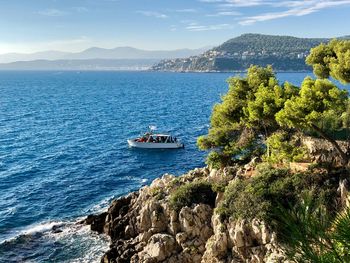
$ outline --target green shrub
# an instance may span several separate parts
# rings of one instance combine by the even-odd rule
[[[225,192],[225,187],[226,189],[227,183],[225,182],[216,182],[218,183],[213,183],[212,186],[212,190],[217,193],[221,192],[221,193]]]
[[[223,220],[232,217],[233,219],[244,218],[254,218],[252,217],[264,218],[266,217],[264,213],[268,210],[269,203],[265,201],[257,195],[251,193],[252,191],[248,182],[248,181],[238,179],[229,185],[226,190],[224,196],[224,200],[221,204],[217,209],[217,212]]]
[[[158,187],[156,187],[150,190],[152,191],[150,192],[151,196],[158,200],[160,200],[164,198],[166,194],[165,193],[162,188]]]
[[[177,211],[181,210],[181,208],[186,206],[190,207],[194,204],[201,204],[199,203],[207,204],[214,207],[215,203],[216,193],[212,190],[212,186],[210,183],[202,181],[197,182],[193,182],[185,184],[176,189],[170,196],[170,201],[169,199],[170,206],[173,210]]]
[[[231,158],[229,158],[222,153],[220,153],[216,151],[213,151],[209,153],[206,159],[206,164],[212,168],[219,169],[223,167],[228,164],[228,160]]]
[[[178,187],[182,184],[181,181],[180,177],[178,177],[174,178],[171,182],[170,180],[169,187],[173,189],[174,188]]]
[[[294,174],[287,169],[275,169],[267,167],[261,169],[257,176],[247,179],[236,179],[227,186],[224,194],[224,198],[217,210],[223,220],[227,219],[230,217],[234,219],[242,218],[247,219],[257,218],[269,221],[274,217],[274,208],[279,205],[287,207],[298,202],[301,194],[310,189],[317,189],[317,194],[316,198],[323,204],[330,208],[333,205],[331,201],[336,194],[337,185],[339,181],[337,176],[327,174],[321,175],[309,172]]]

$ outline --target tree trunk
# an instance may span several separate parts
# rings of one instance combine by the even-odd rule
[[[311,126],[316,132],[320,134],[321,138],[322,137],[326,140],[330,142],[338,152],[341,157],[342,161],[342,165],[347,165],[349,161],[349,156],[344,152],[336,141],[330,136],[326,133],[320,128],[317,126],[313,124]]]

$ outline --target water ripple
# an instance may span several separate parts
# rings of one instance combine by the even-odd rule
[[[196,149],[196,138],[207,132],[211,107],[227,89],[226,80],[230,74],[190,74],[115,72],[84,72],[80,74],[73,72],[0,72],[0,240],[8,240],[0,244],[0,253],[6,262],[24,261],[29,262],[47,261],[52,262],[87,262],[98,261],[102,251],[106,250],[106,242],[93,235],[85,228],[74,225],[76,218],[105,208],[111,199],[136,189],[165,173],[180,174],[192,168],[204,165],[204,154]],[[146,128],[150,123],[183,139],[187,148],[176,151],[143,151],[127,148],[126,139],[137,135]],[[281,76],[299,82],[306,74],[285,75]],[[61,229],[59,233],[52,233],[52,227],[58,225]]]

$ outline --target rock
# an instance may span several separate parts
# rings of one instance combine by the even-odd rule
[[[342,179],[344,180],[340,180],[338,189],[337,190],[340,194],[340,202],[343,207],[349,207],[350,202],[349,197],[349,188],[348,186],[349,184],[347,179]]]
[[[174,253],[176,252],[176,242],[173,236],[172,236],[168,234],[154,234],[150,239],[147,245],[142,252],[141,251],[138,255],[140,262],[159,262],[163,261]]]
[[[87,216],[87,218],[79,222],[79,224],[82,224],[91,225],[94,220],[96,216],[97,215],[93,215],[91,214]]]
[[[215,207],[217,207],[220,202],[224,199],[224,192],[218,192],[215,200]]]
[[[186,207],[182,208],[179,214],[179,219],[181,230],[182,232],[186,232],[190,237],[201,236],[209,238],[212,234],[211,223],[212,208],[208,205],[202,204],[198,204],[193,209]]]
[[[222,232],[220,232],[215,234],[210,238],[209,239],[206,244],[206,249],[202,259],[202,262],[207,262],[213,259],[213,258],[222,259],[226,257],[227,255],[228,245],[228,241],[226,233]]]
[[[174,189],[180,185],[201,180],[226,184],[237,177],[239,167],[228,167],[219,170],[204,168],[191,171],[178,178],[167,174],[153,181],[150,186],[142,187],[139,191],[113,201],[107,212],[97,215],[89,215],[82,223],[91,225],[91,229],[100,233],[107,233],[111,238],[111,246],[100,262],[127,263],[156,263],[160,262],[171,263],[225,263],[248,262],[285,262],[283,251],[276,241],[276,236],[263,221],[254,219],[250,221],[241,220],[231,221],[221,221],[220,217],[210,205],[204,204],[197,204],[190,207],[184,207],[178,212],[172,210],[169,204],[169,196]],[[215,202],[215,207],[223,200],[223,193],[218,193]],[[344,187],[339,190],[345,193]],[[162,193],[160,199],[158,193]]]
[[[178,215],[175,211],[171,211],[169,215],[170,219],[170,222],[168,232],[173,235],[175,235],[180,231],[181,227],[179,222],[178,221]]]
[[[99,215],[89,215],[85,223],[89,225],[90,223],[91,227],[91,230],[99,233],[103,233],[104,228],[106,220],[107,214],[106,212]]]
[[[211,178],[215,178],[215,177],[217,173],[217,168],[216,170],[215,168],[211,170],[209,176]]]
[[[301,138],[301,142],[302,144],[308,151],[311,161],[318,163],[328,163],[332,164],[336,166],[343,166],[342,161],[337,150],[336,149],[331,143],[325,140],[307,136],[302,136]],[[342,150],[346,153],[347,153],[348,149],[348,143],[345,141],[337,141],[337,142]]]
[[[124,197],[122,197],[113,201],[112,204],[108,210],[109,220],[112,221],[119,216],[124,216],[127,212],[131,201],[134,196],[138,194],[135,193],[132,193]]]
[[[52,227],[52,231],[51,229],[52,233],[54,233],[55,234],[63,232],[62,228],[61,230],[61,225],[55,225]]]
[[[139,219],[138,227],[141,232],[143,231],[147,231],[152,228],[153,233],[158,233],[162,232],[166,230],[168,225],[168,221],[166,217],[165,218],[164,210],[160,203],[155,200],[153,200],[149,202],[141,209]]]
[[[245,232],[243,228],[244,221],[241,222],[237,222],[234,229],[232,229],[229,231],[231,239],[232,240],[234,245],[238,248],[244,247],[245,245]]]

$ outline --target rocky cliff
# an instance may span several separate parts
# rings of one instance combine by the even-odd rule
[[[223,198],[223,193],[215,194],[214,199],[203,203],[196,203],[175,210],[170,204],[171,194],[177,186],[197,182],[202,182],[226,184],[245,173],[244,168],[230,167],[219,170],[214,169],[210,171],[208,168],[196,169],[180,177],[176,177],[167,174],[160,178],[153,181],[150,186],[146,186],[135,192],[114,201],[106,212],[99,215],[91,215],[84,222],[90,224],[92,230],[108,234],[111,238],[110,250],[103,257],[101,262],[145,262],[149,263],[164,262],[202,263],[217,262],[287,262],[284,256],[283,251],[276,239],[276,235],[265,222],[255,219],[249,221],[241,220],[222,220],[215,209]]]
[[[100,262],[133,263],[156,263],[160,262],[175,263],[233,263],[288,262],[283,247],[272,228],[269,219],[265,222],[259,218],[266,218],[260,214],[283,201],[289,202],[296,199],[298,195],[311,189],[317,189],[317,196],[327,196],[323,203],[327,207],[338,210],[349,205],[348,187],[350,179],[348,170],[339,164],[338,155],[333,146],[324,140],[311,137],[302,137],[302,143],[307,149],[314,168],[308,168],[311,163],[290,163],[289,170],[270,167],[258,170],[266,164],[257,162],[258,158],[253,158],[251,162],[243,166],[227,167],[220,169],[198,168],[179,177],[167,174],[155,180],[148,186],[144,186],[138,191],[113,201],[108,210],[100,215],[89,215],[83,223],[91,225],[91,230],[106,234],[111,238],[110,248]],[[328,170],[316,164],[330,163],[334,169]],[[345,142],[338,142],[343,150],[347,150],[349,145]],[[250,218],[244,220],[239,218]]]
[[[327,163],[331,164],[335,166],[341,166],[342,161],[337,150],[335,148],[331,143],[323,139],[316,138],[308,136],[303,136],[301,139],[303,145],[307,148],[310,158],[313,163]],[[337,141],[340,147],[345,153],[349,153],[350,146],[350,142],[347,140],[343,141]]]

